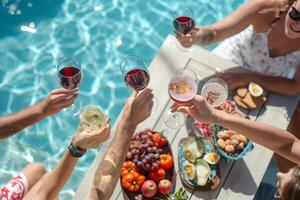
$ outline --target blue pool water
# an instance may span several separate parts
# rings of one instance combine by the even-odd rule
[[[59,87],[56,75],[56,63],[62,56],[69,56],[78,59],[82,64],[84,76],[80,86],[79,100],[84,104],[97,104],[109,115],[114,123],[130,91],[123,82],[119,69],[119,64],[122,58],[129,54],[139,54],[149,64],[167,35],[172,31],[171,22],[175,10],[188,6],[194,9],[198,25],[210,24],[222,18],[241,4],[244,0],[213,0],[179,1],[154,0],[150,1],[134,0],[64,0],[41,1],[37,0],[1,0],[0,9],[0,114],[2,116],[19,111],[23,108],[41,101],[52,89]],[[0,142],[0,185],[7,181],[12,174],[22,169],[26,163],[35,161],[44,162],[49,170],[55,165],[65,150],[79,122],[78,118],[69,117],[60,113],[40,122],[5,141]],[[88,167],[98,151],[90,151],[87,156],[83,157],[78,164],[70,180],[60,195],[60,199],[70,199],[80,182]]]

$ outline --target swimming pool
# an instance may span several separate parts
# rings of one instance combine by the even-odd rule
[[[50,90],[59,87],[56,75],[56,64],[60,57],[67,56],[74,57],[80,61],[83,68],[83,81],[81,82],[79,100],[84,104],[97,104],[115,121],[130,91],[125,85],[119,71],[119,64],[122,58],[129,54],[140,54],[148,65],[166,36],[172,31],[171,22],[174,11],[185,6],[193,7],[197,23],[202,25],[209,24],[222,18],[242,3],[245,0],[206,0],[190,1],[188,5],[183,1],[171,1],[161,0],[151,1],[125,0],[121,1],[79,0],[74,1],[64,0],[41,1],[37,0],[1,0],[0,23],[1,27],[0,36],[0,116],[18,111],[27,106],[35,104],[46,96]],[[0,186],[9,179],[12,174],[22,169],[26,163],[35,161],[44,162],[50,170],[57,162],[65,150],[79,122],[78,118],[68,117],[63,112],[38,123],[6,141],[0,143],[1,158],[0,163]],[[60,199],[70,200],[88,167],[98,151],[92,151],[80,160],[70,180],[61,193]]]

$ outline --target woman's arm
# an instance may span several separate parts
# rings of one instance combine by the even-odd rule
[[[136,91],[131,95],[127,101],[123,112],[119,122],[117,128],[115,135],[109,147],[105,153],[102,161],[101,161],[95,174],[93,187],[89,195],[88,200],[109,200],[114,190],[120,175],[120,172],[127,153],[132,136],[138,124],[145,120],[146,118],[150,116],[153,104],[153,97],[152,90],[146,89],[137,96]]]
[[[56,199],[60,191],[65,184],[68,180],[70,176],[76,165],[78,158],[73,156],[68,149],[64,154],[62,158],[54,169],[50,172],[44,175],[33,187],[26,195],[24,199],[25,200],[39,199],[40,200],[52,200]],[[109,136],[109,125],[107,119],[107,124],[98,132],[89,132],[85,131],[82,127],[79,127],[72,140],[73,144],[83,149],[96,148],[100,144],[107,140]]]
[[[273,92],[286,95],[294,95],[300,93],[300,66],[298,66],[298,68],[295,74],[293,79],[289,79],[281,77],[275,77],[267,76],[256,74],[251,74],[229,73],[225,73],[218,76],[227,82],[230,89],[232,90],[242,86],[248,85],[250,82],[254,82],[260,85],[264,88]]]
[[[200,45],[208,45],[216,43],[232,36],[240,32],[250,25],[256,21],[255,20],[259,13],[259,11],[270,8],[278,7],[283,4],[283,0],[251,0],[246,3],[231,13],[223,19],[211,25],[200,27],[195,28],[192,34],[185,35],[177,34],[177,38],[181,43],[185,47],[189,47],[193,44]]]
[[[293,162],[299,164],[300,162],[300,141],[292,134],[284,130],[279,129],[265,124],[256,122],[246,119],[238,117],[231,115],[219,110],[214,109],[213,107],[206,102],[204,98],[200,96],[196,96],[193,102],[193,106],[189,107],[180,107],[176,105],[173,106],[173,110],[176,110],[187,113],[198,121],[202,121],[212,123],[217,123],[226,128],[231,129],[240,133],[244,135],[255,142],[264,146],[270,149]]]
[[[58,89],[50,92],[50,94],[41,102],[33,106],[16,113],[9,116],[1,117],[0,120],[0,139],[4,139],[13,135],[19,131],[37,122],[50,115],[52,115],[58,112],[64,108],[69,106],[73,103],[77,96],[78,89],[69,90],[65,89]]]
[[[285,158],[297,164],[300,164],[300,143],[299,139],[289,132],[261,123],[256,122],[246,119],[234,116],[226,113],[222,111],[217,111],[213,114],[215,118],[214,123],[217,123],[226,128],[231,129],[240,133],[244,135],[255,142],[264,146],[272,150],[280,155]]]

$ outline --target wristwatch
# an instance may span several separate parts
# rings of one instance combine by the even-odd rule
[[[81,148],[77,146],[72,143],[70,143],[70,145],[68,147],[69,152],[70,152],[73,157],[81,157],[85,154],[87,150]]]

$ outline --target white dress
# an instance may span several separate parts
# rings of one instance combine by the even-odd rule
[[[276,22],[270,26],[267,32],[260,33],[254,32],[253,26],[249,26],[248,28],[241,32],[223,41],[219,46],[215,48],[212,52],[219,56],[232,61],[243,67],[255,72],[265,75],[270,76],[278,76],[288,78],[293,78],[295,72],[297,68],[300,64],[300,49],[283,56],[274,57],[270,57],[269,53],[268,44],[268,36],[274,26]]]

